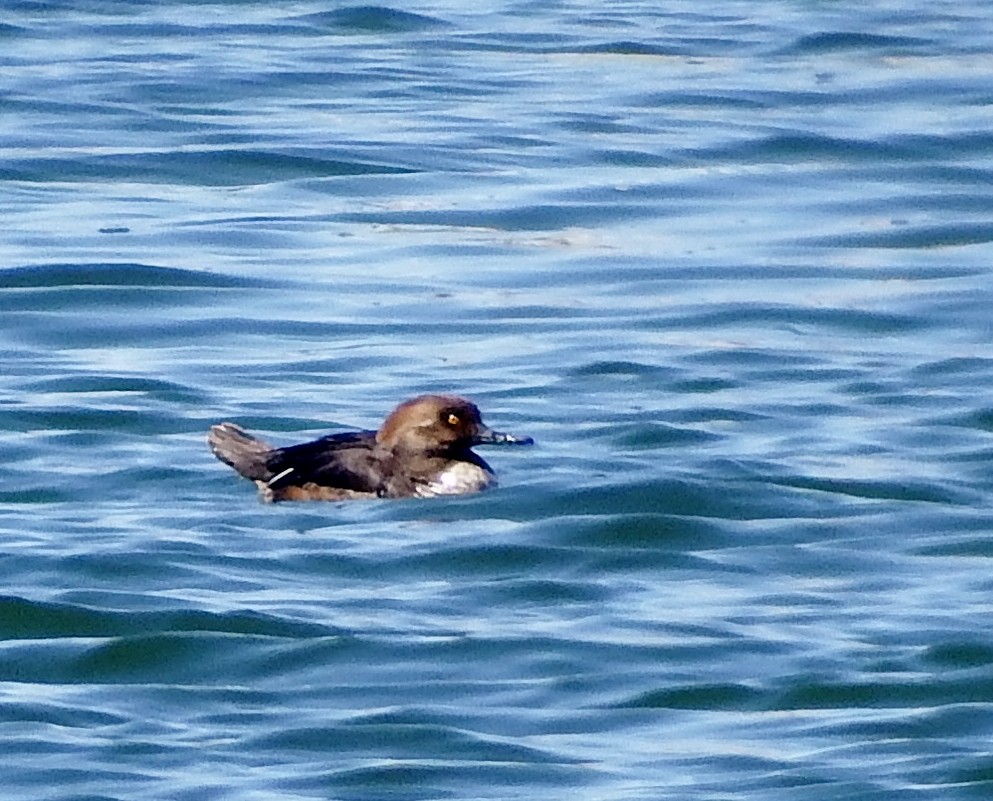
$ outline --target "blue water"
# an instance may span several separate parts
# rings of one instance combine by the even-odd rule
[[[424,4],[362,7],[336,3],[10,1],[0,24],[0,444],[0,759],[4,799],[214,801],[440,799],[783,801],[986,799],[993,796],[993,84],[993,17],[976,2],[749,2]],[[281,444],[379,421],[396,401],[424,391],[460,392],[476,400],[491,426],[536,438],[536,448],[486,451],[502,487],[468,499],[266,506],[204,447],[209,424],[231,419]]]

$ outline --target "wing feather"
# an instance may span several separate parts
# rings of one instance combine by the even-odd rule
[[[273,490],[312,483],[318,485],[353,490],[359,492],[378,493],[381,488],[381,477],[373,451],[375,432],[365,431],[329,435],[314,441],[275,450],[270,453],[266,461],[266,468],[274,475],[267,485]]]

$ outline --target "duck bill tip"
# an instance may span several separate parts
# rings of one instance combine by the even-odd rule
[[[488,444],[511,445],[519,445],[526,446],[533,445],[534,441],[532,437],[521,437],[507,433],[486,429],[477,433],[474,439],[474,444],[481,445]]]

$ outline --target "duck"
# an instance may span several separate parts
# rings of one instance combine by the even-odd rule
[[[533,439],[495,431],[484,424],[477,406],[463,397],[445,394],[424,394],[402,402],[388,416],[379,429],[336,433],[311,441],[285,447],[275,447],[229,421],[211,426],[206,440],[215,457],[255,483],[262,501],[271,503],[285,501],[336,501],[381,498],[422,498],[470,494],[492,488],[498,483],[493,469],[471,448],[481,445],[533,445]]]

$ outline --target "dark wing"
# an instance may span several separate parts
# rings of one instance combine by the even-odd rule
[[[273,490],[291,486],[301,486],[308,483],[363,492],[376,493],[380,490],[381,480],[374,456],[375,432],[365,431],[330,435],[314,441],[271,451],[265,465],[274,477],[267,484]]]

